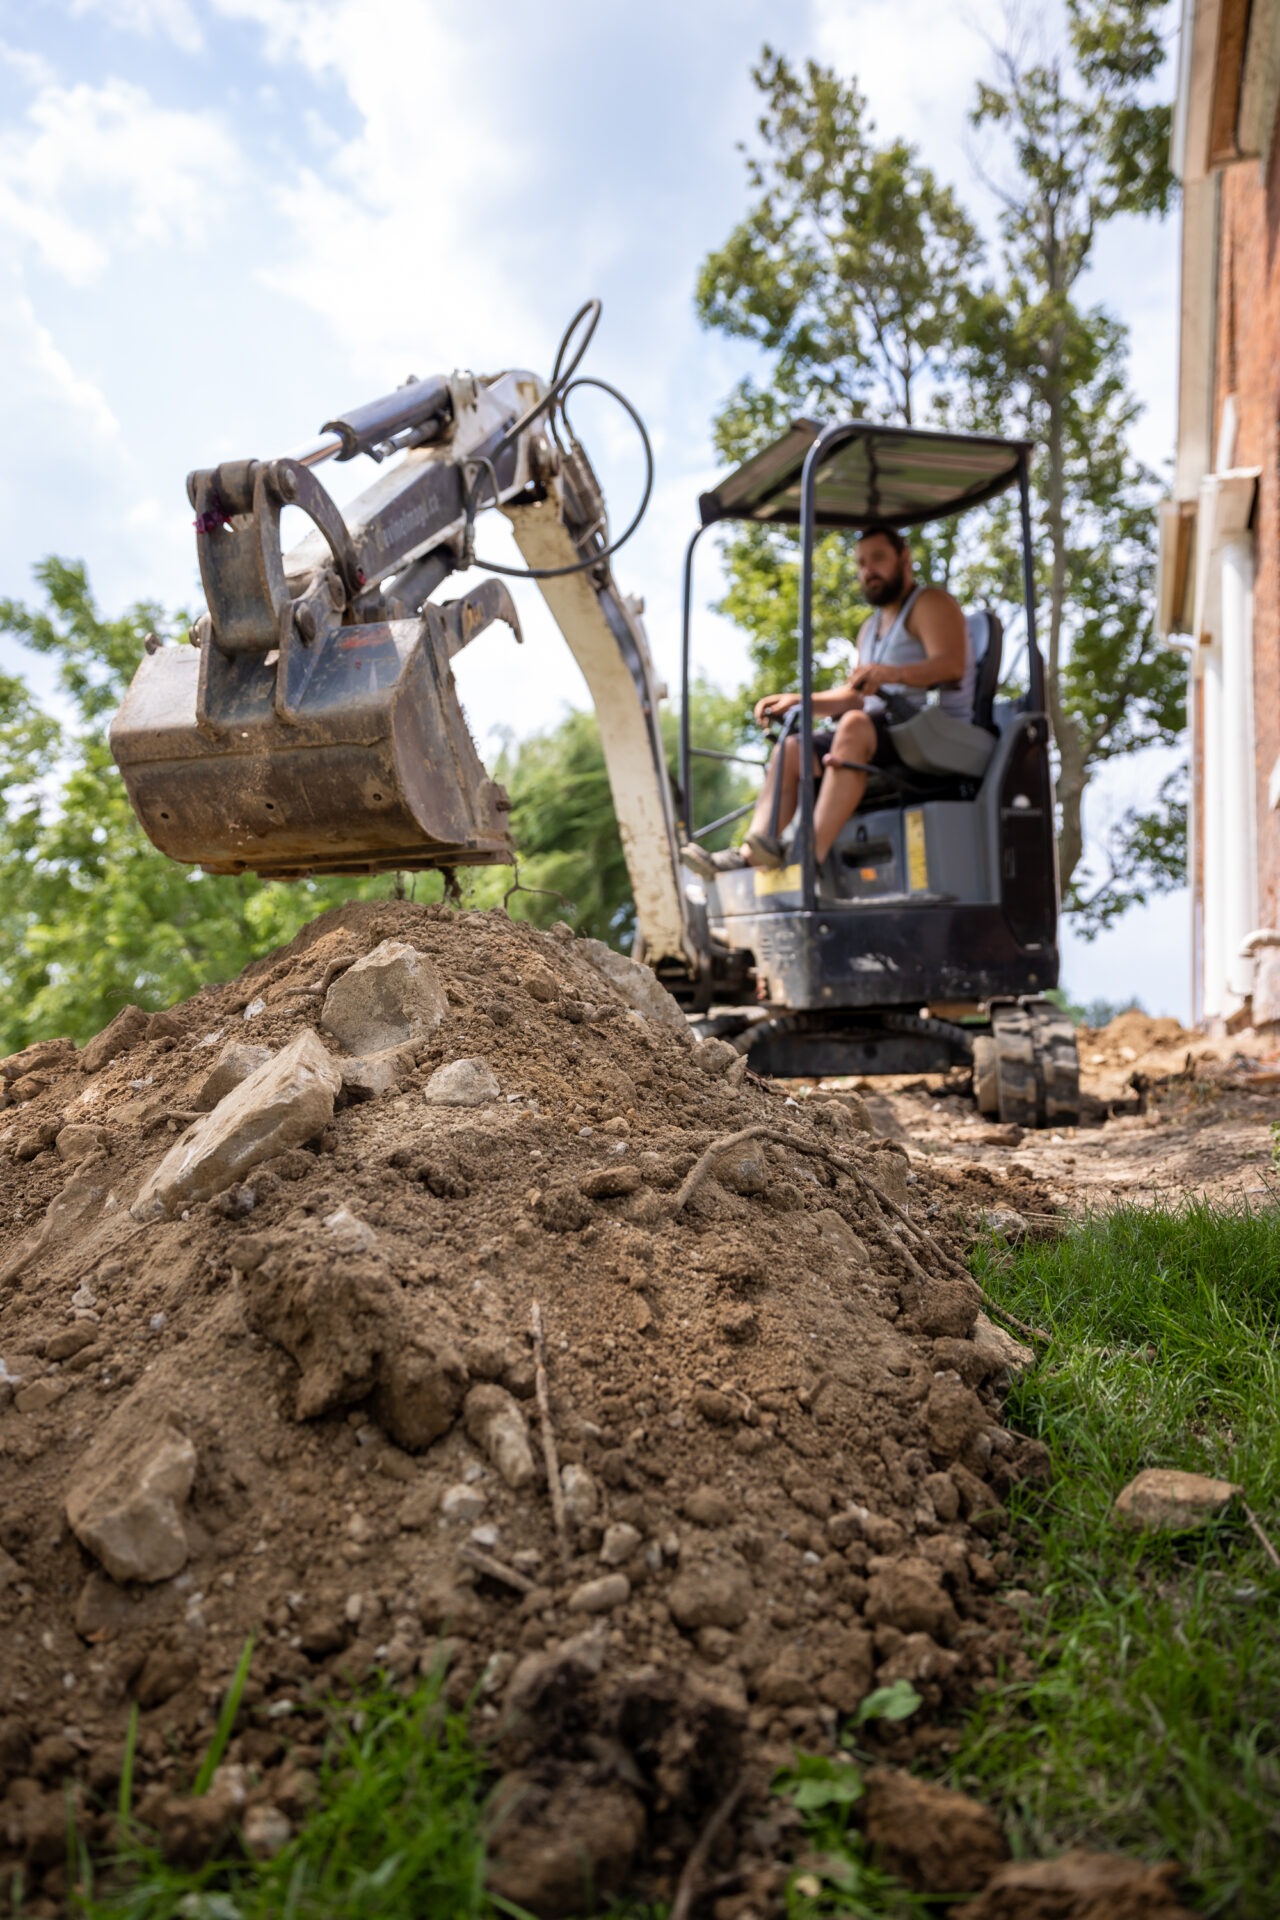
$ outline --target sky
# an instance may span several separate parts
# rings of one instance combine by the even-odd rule
[[[84,559],[105,611],[142,598],[199,609],[186,471],[226,458],[271,456],[307,440],[325,419],[416,374],[550,365],[563,324],[588,295],[605,306],[587,368],[622,387],[647,420],[658,463],[654,498],[640,531],[614,564],[622,588],[643,594],[654,655],[674,686],[678,663],[680,566],[700,492],[715,476],[711,416],[749,362],[745,349],[699,329],[691,301],[696,269],[747,208],[742,152],[757,118],[750,69],[764,42],[857,75],[882,135],[909,138],[987,224],[993,219],[966,113],[1003,21],[1004,0],[972,0],[960,10],[916,0],[662,0],[612,9],[582,0],[464,6],[460,0],[0,0],[0,596],[30,594],[32,564],[50,552]],[[1133,327],[1142,455],[1161,466],[1172,450],[1176,315],[1176,227],[1127,222],[1105,235],[1093,289]],[[526,646],[497,628],[458,662],[459,686],[482,753],[552,722],[586,692],[533,587],[517,585]],[[1067,933],[1063,979],[1077,999],[1141,997],[1151,1010],[1188,1013],[1188,909],[1181,894],[1134,915],[1090,947]],[[629,519],[642,474],[631,432],[605,404],[583,397],[578,424],[604,480],[615,527]],[[707,541],[699,577],[698,664],[726,687],[743,677],[743,648],[709,608],[718,579]],[[1095,823],[1157,777],[1140,767],[1096,799]],[[479,547],[495,559],[517,560],[504,525],[483,524]]]

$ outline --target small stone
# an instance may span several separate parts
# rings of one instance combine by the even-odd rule
[[[517,1490],[529,1484],[536,1476],[526,1421],[518,1403],[504,1388],[492,1383],[484,1383],[471,1388],[464,1403],[463,1416],[468,1436],[478,1445],[509,1487]]]
[[[624,1522],[616,1522],[606,1528],[599,1556],[602,1563],[611,1567],[620,1567],[630,1559],[641,1543],[642,1536],[638,1528]]]
[[[48,1378],[42,1378],[18,1390],[14,1402],[17,1412],[24,1414],[34,1414],[46,1411],[58,1402],[69,1390],[69,1383],[64,1380]]]
[[[80,1068],[86,1074],[96,1074],[120,1054],[131,1048],[146,1037],[149,1017],[142,1009],[134,1005],[126,1005],[103,1030],[86,1044],[80,1056]]]
[[[242,1018],[246,1022],[259,1016],[266,1008],[266,1000],[260,996],[255,996],[243,1007]]]
[[[683,1038],[688,1039],[688,1024],[683,1012],[649,967],[626,956],[599,940],[588,937],[575,942],[574,951],[607,979],[630,1008],[679,1032]]]
[[[986,1362],[997,1362],[984,1368],[986,1376],[1001,1370],[1010,1375],[1022,1374],[1035,1366],[1035,1353],[989,1319],[985,1312],[979,1311],[975,1318],[972,1335],[973,1342]]]
[[[209,1112],[224,1098],[270,1060],[273,1054],[269,1048],[233,1039],[225,1044],[197,1091],[193,1104],[198,1111]]]
[[[714,1389],[703,1388],[695,1392],[693,1399],[694,1410],[705,1420],[716,1425],[727,1425],[737,1417],[738,1407],[730,1397]]]
[[[448,1107],[476,1107],[492,1103],[500,1098],[499,1084],[487,1062],[481,1058],[464,1058],[447,1063],[433,1072],[424,1091],[424,1098],[429,1104]]]
[[[370,1054],[342,1059],[339,1063],[342,1076],[343,1091],[349,1100],[360,1102],[371,1100],[393,1091],[403,1083],[416,1063],[417,1045],[412,1043]]]
[[[486,1503],[486,1496],[478,1487],[464,1483],[458,1483],[446,1489],[440,1500],[440,1513],[444,1519],[465,1523],[474,1522],[483,1513]]]
[[[84,1348],[93,1344],[97,1337],[96,1329],[82,1322],[54,1333],[46,1345],[45,1356],[49,1361],[60,1362],[67,1360]]]
[[[630,1581],[624,1573],[613,1573],[584,1582],[573,1590],[566,1604],[569,1611],[596,1614],[608,1612],[629,1600],[631,1590]]]
[[[341,1085],[340,1072],[310,1028],[304,1031],[222,1100],[212,1112],[194,1124],[146,1180],[130,1211],[140,1221],[178,1213],[195,1201],[208,1198],[239,1181],[259,1163],[314,1138],[332,1120],[335,1097]]]
[[[642,1176],[635,1164],[620,1164],[599,1169],[583,1177],[579,1184],[581,1192],[590,1199],[599,1199],[625,1196],[635,1192],[642,1186]]]
[[[84,1124],[71,1124],[61,1128],[56,1137],[56,1149],[60,1159],[69,1164],[75,1164],[103,1151],[110,1140],[106,1130],[97,1126]]]
[[[1027,1222],[1021,1214],[1012,1208],[998,1207],[985,1210],[982,1216],[982,1222],[988,1232],[1011,1243],[1015,1243],[1025,1239],[1028,1231]]]
[[[561,1481],[566,1516],[574,1525],[581,1526],[590,1521],[598,1511],[599,1495],[596,1483],[589,1471],[574,1463],[561,1468]]]
[[[1185,1531],[1205,1525],[1223,1515],[1242,1492],[1240,1485],[1193,1473],[1151,1467],[1139,1473],[1122,1491],[1113,1505],[1113,1516],[1122,1524],[1144,1532]]]
[[[666,1600],[672,1616],[680,1627],[693,1632],[707,1625],[734,1628],[741,1626],[750,1611],[752,1595],[751,1582],[743,1570],[732,1566],[696,1565],[682,1569],[667,1591]]]
[[[870,1259],[866,1246],[840,1213],[830,1207],[819,1211],[812,1217],[822,1240],[835,1249],[851,1268],[860,1270],[869,1268]]]
[[[404,941],[386,940],[347,969],[328,988],[321,1015],[320,1026],[335,1036],[348,1053],[367,1056],[430,1037],[449,1013],[445,984],[436,967],[423,955]]]
[[[336,1250],[346,1255],[370,1252],[376,1244],[377,1236],[373,1229],[344,1206],[324,1218],[322,1223]]]
[[[115,1579],[155,1583],[179,1572],[188,1558],[188,1546],[178,1511],[190,1494],[197,1463],[196,1450],[188,1437],[165,1425],[127,1440],[116,1422],[108,1422],[80,1465],[66,1500],[66,1515],[75,1535]]]
[[[283,1849],[293,1835],[291,1822],[281,1809],[269,1803],[263,1803],[247,1808],[242,1824],[242,1832],[246,1850],[254,1859],[265,1860],[273,1858]]]
[[[710,1077],[720,1077],[736,1065],[740,1057],[738,1051],[729,1041],[708,1037],[696,1043],[690,1055],[691,1062],[698,1070]]]
[[[947,1473],[933,1473],[926,1476],[922,1483],[922,1490],[930,1501],[938,1520],[946,1525],[958,1519],[960,1506],[959,1491],[953,1478]]]

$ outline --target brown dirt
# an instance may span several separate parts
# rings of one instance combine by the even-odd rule
[[[445,1657],[454,1702],[475,1690],[506,1807],[493,1872],[506,1895],[548,1915],[580,1910],[584,1860],[595,1884],[666,1899],[710,1812],[744,1788],[708,1874],[738,1861],[716,1915],[776,1912],[785,1821],[762,1789],[795,1744],[823,1747],[870,1687],[908,1677],[927,1702],[916,1723],[869,1736],[889,1764],[947,1743],[943,1712],[1020,1664],[1017,1615],[998,1595],[1008,1565],[1001,1497],[1015,1479],[1043,1472],[1043,1451],[1000,1426],[1000,1379],[971,1338],[979,1294],[953,1267],[983,1209],[1012,1206],[1052,1231],[1055,1200],[1040,1168],[943,1161],[916,1123],[946,1104],[899,1092],[911,1149],[863,1128],[858,1100],[789,1099],[784,1089],[725,1076],[723,1053],[630,1010],[573,939],[481,914],[382,903],[340,909],[242,977],[143,1023],[126,1019],[89,1050],[39,1049],[9,1079],[0,1139],[0,1884],[21,1863],[39,1916],[64,1910],[65,1792],[87,1839],[105,1847],[131,1700],[142,1708],[135,1802],[174,1854],[196,1856],[253,1806],[301,1815],[322,1747],[319,1696],[378,1667],[405,1678]],[[341,1107],[323,1133],[178,1218],[138,1223],[129,1203],[187,1123],[197,1090],[225,1039],[278,1048],[319,1019],[320,996],[294,993],[389,937],[410,942],[440,969],[452,1009],[397,1089]],[[64,1505],[89,1453],[124,1458],[148,1431],[177,1428],[197,1453],[182,1572],[151,1585],[116,1584],[70,1532]],[[186,1794],[243,1643],[258,1640],[240,1723],[217,1789],[197,1808]],[[544,1318],[554,1435],[574,1518],[562,1562],[543,1463],[530,1326],[535,1300]],[[475,1109],[428,1106],[422,1087],[442,1062],[480,1056],[493,1068],[502,1097]],[[734,1151],[678,1213],[677,1188],[711,1141],[754,1125],[788,1131],[812,1151],[755,1138]],[[514,1400],[529,1427],[533,1468],[501,1476],[485,1437]]]
[[[1129,1011],[1100,1030],[1080,1030],[1083,1106],[1080,1126],[1045,1133],[1006,1127],[980,1117],[965,1094],[949,1094],[942,1079],[827,1082],[860,1091],[880,1131],[905,1143],[957,1197],[975,1198],[983,1178],[993,1182],[990,1206],[1010,1205],[1032,1217],[1044,1206],[1060,1213],[1121,1204],[1175,1204],[1194,1198],[1271,1205],[1280,1197],[1280,1181],[1274,1171],[1272,1125],[1280,1120],[1280,1051],[1275,1036],[1248,1031],[1217,1039],[1184,1029],[1177,1021]]]

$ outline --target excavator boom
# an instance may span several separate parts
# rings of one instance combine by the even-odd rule
[[[637,603],[622,596],[611,573],[608,523],[598,482],[561,409],[585,339],[565,372],[560,370],[571,328],[550,384],[527,372],[421,380],[326,423],[317,442],[281,459],[236,461],[191,474],[188,484],[207,608],[184,645],[152,644],[111,727],[110,742],[134,808],[152,841],[170,857],[215,871],[291,878],[313,873],[366,873],[512,861],[507,796],[481,765],[457,699],[450,660],[497,619],[521,636],[516,608],[502,580],[489,578],[451,602],[428,598],[453,573],[473,566],[476,513],[495,505],[511,519],[518,544],[587,681],[600,720],[603,748],[635,894],[642,949],[650,960],[695,973],[697,954],[680,877],[674,809],[658,719],[659,689]],[[371,485],[341,512],[314,472],[324,460],[387,459]],[[282,550],[281,519],[287,506],[306,514],[312,530],[288,552]]]

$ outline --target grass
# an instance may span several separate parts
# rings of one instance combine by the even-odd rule
[[[983,1285],[1011,1312],[1053,1332],[1044,1364],[1015,1389],[1008,1417],[1049,1444],[1056,1470],[1048,1496],[1015,1496],[1012,1508],[1019,1563],[1012,1578],[1037,1595],[1042,1643],[1030,1642],[1036,1677],[987,1696],[964,1729],[954,1783],[1002,1805],[1021,1851],[1038,1854],[1081,1843],[1181,1861],[1201,1911],[1240,1920],[1272,1920],[1280,1910],[1280,1576],[1241,1516],[1191,1537],[1140,1537],[1118,1530],[1109,1516],[1114,1495],[1143,1467],[1161,1464],[1239,1481],[1249,1505],[1273,1540],[1280,1535],[1280,1215],[1191,1205],[1176,1212],[1126,1210],[1088,1221],[1058,1243],[979,1257]]]
[[[121,1788],[123,1846],[98,1889],[83,1852],[75,1862],[80,1891],[73,1908],[80,1920],[323,1920],[483,1920],[517,1911],[485,1895],[483,1880],[486,1776],[484,1758],[470,1742],[465,1716],[445,1711],[434,1678],[407,1696],[381,1683],[354,1700],[333,1703],[317,1806],[296,1836],[269,1862],[227,1857],[192,1871],[169,1864],[148,1837],[133,1826],[127,1786]],[[247,1648],[193,1790],[205,1791],[229,1739],[251,1649]]]

